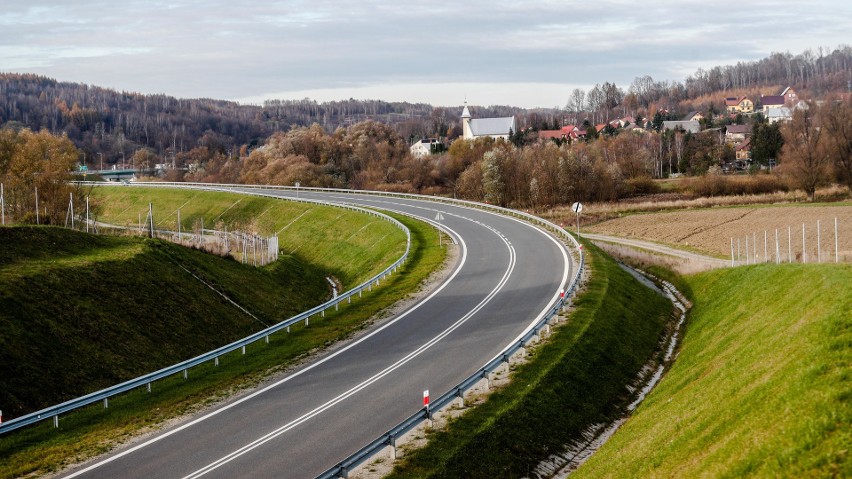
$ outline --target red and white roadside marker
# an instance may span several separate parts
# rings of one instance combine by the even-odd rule
[[[428,389],[423,391],[423,406],[428,408],[430,399],[429,398],[429,391]]]

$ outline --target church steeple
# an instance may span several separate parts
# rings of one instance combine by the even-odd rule
[[[471,119],[471,115],[465,100],[463,111],[461,116],[463,129],[463,139],[472,139],[473,136],[470,125]]]

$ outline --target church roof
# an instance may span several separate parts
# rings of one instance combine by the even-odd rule
[[[463,110],[461,118],[471,118],[471,115],[467,106],[468,105],[465,105]]]
[[[514,117],[504,117],[500,118],[494,118],[472,119],[470,122],[470,128],[473,136],[502,135],[508,135],[510,130],[514,130],[515,124]]]

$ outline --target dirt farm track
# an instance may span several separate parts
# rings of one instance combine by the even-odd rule
[[[586,228],[587,232],[632,238],[638,238],[695,250],[722,258],[731,258],[731,238],[733,238],[735,254],[739,238],[741,254],[744,254],[746,237],[748,237],[750,251],[754,252],[754,239],[757,238],[757,256],[762,261],[764,253],[764,237],[766,233],[768,257],[774,261],[776,229],[782,261],[787,261],[788,241],[795,261],[801,261],[803,223],[805,228],[805,246],[808,262],[815,262],[817,258],[817,224],[819,220],[821,254],[823,262],[834,261],[835,243],[835,217],[838,225],[838,247],[840,262],[852,262],[852,204],[845,203],[838,205],[788,205],[720,207],[715,208],[656,213],[635,214],[602,222]]]

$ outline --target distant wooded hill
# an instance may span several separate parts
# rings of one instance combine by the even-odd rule
[[[94,167],[128,161],[139,148],[149,148],[161,161],[170,162],[176,154],[201,146],[233,157],[264,142],[273,133],[316,123],[328,132],[366,120],[372,120],[391,125],[406,140],[427,137],[454,137],[459,134],[460,108],[437,108],[427,104],[354,99],[321,103],[311,100],[269,100],[262,106],[210,99],[179,99],[161,94],[151,95],[117,91],[83,84],[63,82],[33,74],[0,73],[0,124],[67,134],[84,155],[83,161]],[[659,108],[678,111],[700,109],[714,93],[781,85],[790,85],[815,97],[829,92],[846,91],[852,79],[852,47],[842,46],[832,51],[821,48],[799,54],[775,53],[761,60],[699,70],[681,83],[655,80],[648,75],[637,77],[626,90],[608,82],[587,92],[565,92],[565,99],[554,99],[556,103],[567,100],[574,122],[584,116],[593,120],[628,115],[649,117]],[[528,110],[506,106],[477,107],[474,114],[480,117],[516,115],[519,128],[550,129],[567,121],[567,113],[560,110]]]

